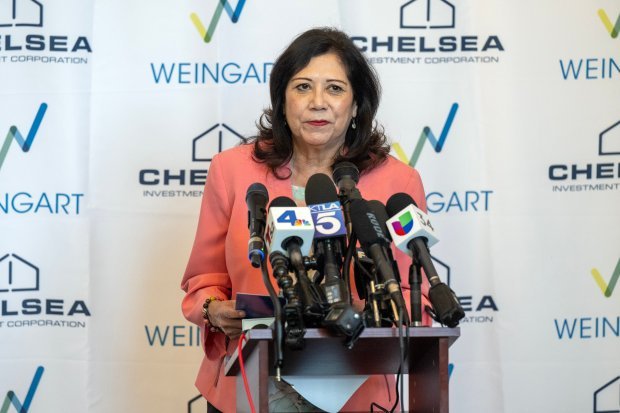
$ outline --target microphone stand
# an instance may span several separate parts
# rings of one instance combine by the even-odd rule
[[[442,324],[451,328],[456,327],[461,319],[465,316],[464,311],[455,294],[448,286],[441,281],[438,274],[431,261],[430,254],[422,254],[419,250],[426,249],[427,251],[426,240],[417,241],[413,241],[415,260],[419,262],[425,273],[430,285],[429,292],[429,296],[434,312],[434,319]]]
[[[261,268],[263,281],[271,299],[274,307],[274,316],[275,318],[273,332],[274,336],[274,344],[273,348],[274,352],[274,365],[276,373],[276,380],[281,382],[281,368],[283,364],[283,347],[282,345],[284,336],[283,329],[282,309],[279,300],[273,287],[270,282],[267,267],[264,259],[261,263]]]
[[[399,319],[398,312],[393,301],[378,278],[377,271],[374,263],[370,257],[366,256],[362,258],[356,254],[354,259],[356,267],[356,271],[359,271],[360,277],[356,277],[356,283],[358,286],[358,298],[366,300],[366,306],[364,311],[366,324],[376,327],[384,327],[397,324]],[[363,284],[365,289],[363,296],[360,287]],[[389,320],[389,324],[385,323]]]
[[[348,287],[350,284],[350,271],[352,259],[358,271],[363,273],[363,280],[356,279],[357,292],[360,299],[365,299],[369,306],[370,313],[366,312],[365,319],[368,324],[371,320],[375,327],[381,327],[381,319],[379,306],[379,302],[382,301],[383,294],[375,289],[375,284],[376,276],[370,273],[369,269],[365,268],[363,263],[361,263],[356,252],[357,237],[354,231],[350,230],[346,252],[343,264],[343,279]],[[353,293],[349,289],[349,304],[352,305],[353,301]],[[362,281],[364,285],[364,292],[362,289]]]
[[[302,302],[298,294],[293,280],[289,273],[289,260],[280,252],[270,253],[270,261],[272,265],[274,276],[284,295],[286,302],[284,311],[286,322],[286,343],[293,348],[298,349],[303,348],[303,337],[305,334],[305,330],[303,318]],[[284,335],[282,332],[284,320],[280,320],[280,334]],[[281,336],[279,343],[281,347],[283,338]]]
[[[346,253],[345,258],[343,264],[343,279],[347,287],[351,285],[350,282],[350,265],[353,258],[353,254],[355,253],[357,240],[356,235],[352,232],[350,232],[350,235],[346,249]],[[353,302],[352,291],[348,288],[348,299],[350,304],[354,303]],[[361,295],[359,298],[362,299]]]
[[[420,265],[413,260],[409,268],[409,273],[410,295],[411,319],[411,325],[414,327],[422,327],[422,305],[421,292],[422,278]]]

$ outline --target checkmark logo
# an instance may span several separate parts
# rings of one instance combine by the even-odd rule
[[[34,120],[25,138],[24,137],[16,126],[11,126],[0,149],[0,169],[1,169],[7,155],[12,142],[15,140],[21,148],[23,152],[28,152],[32,145],[42,121],[48,106],[46,103],[41,103]]]
[[[620,13],[616,20],[615,24],[612,24],[611,20],[603,9],[598,9],[598,15],[608,32],[613,39],[617,38],[620,31]]]
[[[424,127],[419,137],[415,148],[411,157],[409,159],[398,142],[391,144],[399,160],[410,165],[410,166],[415,167],[423,149],[426,141],[430,143],[436,153],[440,153],[444,145],[457,112],[459,106],[458,103],[453,103],[438,139],[428,126]]]
[[[233,24],[237,22],[244,6],[246,0],[239,0],[235,9],[234,10],[227,0],[218,0],[218,4],[207,29],[205,27],[202,21],[196,13],[191,13],[190,18],[201,37],[205,43],[209,43],[212,39],[222,13],[225,9]]]
[[[11,390],[7,392],[4,402],[0,408],[0,413],[7,413],[12,404],[16,411],[20,413],[27,413],[29,409],[34,397],[42,377],[44,371],[44,367],[40,366],[36,370],[36,371],[26,396],[22,403],[15,393],[15,392]]]
[[[610,297],[612,294],[620,278],[620,259],[619,259],[608,283],[604,279],[598,269],[594,268],[590,271],[595,281],[605,296],[606,297]]]

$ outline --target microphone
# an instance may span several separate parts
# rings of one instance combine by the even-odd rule
[[[364,329],[362,316],[349,304],[350,296],[348,287],[341,274],[344,246],[344,241],[347,235],[344,217],[335,187],[331,179],[326,174],[318,173],[311,176],[306,184],[305,201],[310,209],[315,227],[314,240],[314,254],[317,259],[318,268],[324,280],[321,286],[330,308],[323,320],[323,325],[330,329],[343,334],[350,338],[344,344],[350,348]]]
[[[343,250],[343,238],[347,235],[340,203],[332,180],[326,174],[318,173],[311,176],[306,184],[305,200],[311,212],[315,230],[314,235],[314,254],[317,259],[318,267],[325,278],[323,288],[328,303],[332,304],[345,301],[348,296],[348,289],[341,277],[341,273]]]
[[[292,199],[282,196],[274,199],[270,204],[267,222],[267,230],[265,238],[268,247],[270,260],[275,271],[282,272],[285,260],[288,259],[292,268],[295,272],[301,292],[301,299],[304,314],[308,313],[314,305],[314,301],[311,290],[310,281],[307,275],[304,262],[304,257],[309,255],[314,234],[314,227],[309,208],[305,207],[297,207]],[[288,291],[293,294],[293,290]]]
[[[356,187],[356,185],[359,181],[359,170],[353,163],[347,162],[340,162],[334,166],[332,176],[340,191],[340,195],[346,197],[349,201],[355,199],[362,199],[360,192]]]
[[[407,311],[402,293],[391,264],[388,260],[385,254],[385,247],[389,246],[389,241],[386,237],[376,216],[370,209],[367,201],[360,199],[352,201],[350,209],[352,225],[364,252],[368,256],[373,260],[378,274],[383,284],[384,288],[389,294],[399,313],[402,309],[403,317],[407,319]]]
[[[435,312],[436,320],[449,327],[456,327],[465,314],[454,292],[445,284],[441,281],[430,257],[429,247],[437,243],[438,241],[428,215],[418,208],[414,200],[407,193],[396,193],[388,200],[387,207],[388,214],[392,216],[387,222],[389,231],[397,247],[419,262],[427,277],[430,285],[429,297]]]
[[[397,248],[411,256],[413,253],[409,245],[414,239],[416,243],[425,243],[425,247],[430,247],[436,244],[438,240],[433,227],[427,214],[418,208],[411,196],[405,193],[398,193],[391,196],[388,201],[386,207],[388,214],[391,218],[387,220],[387,225],[393,241]]]
[[[248,209],[248,226],[250,235],[248,245],[248,256],[253,267],[259,268],[265,257],[263,235],[265,231],[266,207],[269,197],[267,189],[263,184],[256,182],[249,186],[246,193],[246,202]]]
[[[363,199],[356,185],[359,181],[359,170],[353,163],[347,162],[340,162],[334,166],[332,174],[333,179],[339,189],[339,196],[342,203],[346,222],[348,231],[350,234],[352,231],[352,227],[349,208],[351,200]]]
[[[389,218],[386,209],[385,205],[380,201],[376,200],[368,200],[368,207],[370,208],[371,212],[375,214],[383,232],[387,239],[391,241],[390,239],[390,235],[388,232],[386,223]]]
[[[274,199],[270,204],[267,222],[267,229],[265,238],[270,254],[274,252],[278,251],[288,256],[288,251],[289,247],[298,248],[302,256],[307,256],[309,255],[315,230],[309,208],[305,207],[297,207],[293,200],[285,196],[281,196]]]
[[[367,202],[371,211],[371,212],[375,214],[383,232],[386,236],[389,242],[392,242],[391,236],[388,230],[387,225],[387,221],[389,217],[387,213],[385,205],[381,202],[377,200],[371,200]],[[399,269],[397,263],[394,258],[392,253],[392,249],[388,247],[385,248],[386,255],[389,260],[392,264],[396,279],[400,283],[401,281]]]

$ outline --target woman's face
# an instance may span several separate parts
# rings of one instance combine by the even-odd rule
[[[294,143],[297,147],[304,146],[310,149],[336,150],[342,146],[352,117],[356,116],[358,106],[354,103],[352,86],[346,74],[345,69],[338,56],[332,53],[316,56],[302,69],[298,73],[294,74],[288,83],[285,94],[285,117],[292,134]]]

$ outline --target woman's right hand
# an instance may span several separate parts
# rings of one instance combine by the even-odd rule
[[[235,300],[219,301],[216,300],[209,303],[208,310],[209,320],[213,326],[219,328],[232,340],[237,339],[241,334],[242,320],[245,316],[245,311],[240,311],[235,309]]]

